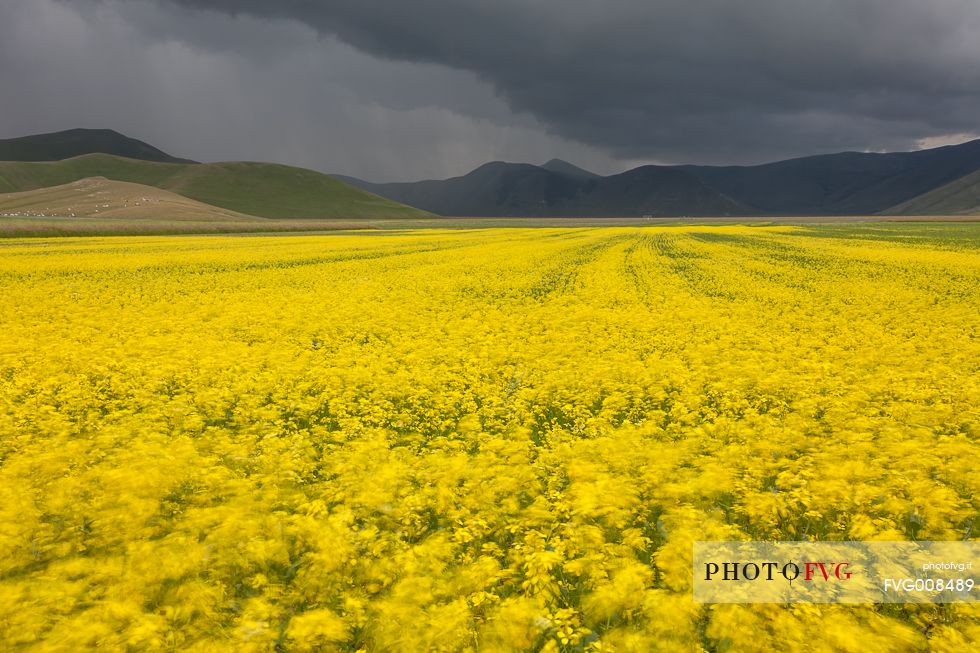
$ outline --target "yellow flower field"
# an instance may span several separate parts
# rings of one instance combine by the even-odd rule
[[[887,226],[570,228],[351,233],[315,236],[130,237],[0,241],[0,651],[64,651],[965,651],[980,641],[979,605],[695,605],[690,596],[692,542],[697,539],[976,540],[980,528],[980,224]]]

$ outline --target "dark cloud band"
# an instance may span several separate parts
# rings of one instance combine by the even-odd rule
[[[725,0],[541,0],[534,2],[507,0],[416,0],[412,2],[323,0],[165,0],[186,8],[298,21],[373,54],[391,59],[435,63],[471,71],[492,85],[516,111],[529,112],[556,134],[611,150],[621,156],[682,160],[753,160],[817,150],[902,148],[927,135],[976,131],[980,105],[980,3],[969,0],[760,0],[738,4]]]

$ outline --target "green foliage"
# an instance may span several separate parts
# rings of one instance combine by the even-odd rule
[[[0,192],[22,191],[59,185],[89,177],[101,176],[110,179],[144,184],[171,191],[205,203],[259,217],[306,219],[367,219],[432,217],[428,213],[377,196],[315,171],[275,164],[240,162],[205,164],[184,164],[143,161],[104,154],[90,154],[62,161],[44,162],[0,162]]]

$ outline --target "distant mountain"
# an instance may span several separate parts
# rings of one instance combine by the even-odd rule
[[[584,169],[562,160],[555,158],[539,166],[544,169],[571,177],[581,179],[594,179],[600,177],[600,175]]]
[[[466,175],[445,180],[376,184],[348,177],[338,177],[381,196],[444,215],[467,216],[621,216],[796,215],[870,215],[894,210],[909,211],[909,201],[944,187],[980,169],[980,139],[963,144],[913,152],[880,154],[851,152],[807,157],[754,166],[645,166],[606,178],[556,159],[542,166],[498,162],[486,164]],[[955,185],[940,194],[957,193],[958,199],[928,200],[937,212],[971,212],[970,190]]]
[[[865,215],[881,212],[968,174],[980,168],[980,139],[959,145],[912,152],[878,154],[852,152],[808,157],[755,166],[733,167],[690,166],[684,167],[712,187],[739,200],[761,214],[820,215]]]
[[[0,161],[0,193],[19,192],[61,185],[92,177],[97,177],[152,186],[223,209],[258,217],[306,219],[368,219],[433,217],[428,213],[358,189],[322,173],[278,164],[243,162],[200,164],[169,163],[138,160],[105,154],[89,154],[61,161],[43,162]]]
[[[601,178],[587,182],[588,191],[575,206],[569,206],[570,215],[650,215],[655,216],[712,215],[717,216],[744,215],[752,212],[750,208],[739,201],[712,188],[690,173],[675,167],[649,165],[641,167],[616,175]]]
[[[0,161],[57,161],[87,154],[100,153],[148,161],[178,163],[194,163],[190,160],[174,157],[144,142],[128,137],[109,129],[79,129],[40,134],[8,139],[0,139]]]
[[[896,215],[971,215],[980,214],[980,171],[977,171],[888,209],[885,213]]]
[[[201,164],[172,156],[148,144],[110,130],[75,129],[0,141],[0,193],[17,192],[68,184],[91,177],[153,186],[220,209],[257,217],[312,219],[359,218],[422,218],[436,215],[481,217],[506,216],[713,216],[927,214],[980,214],[980,140],[928,150],[883,154],[850,152],[806,157],[755,166],[642,166],[617,175],[601,176],[557,158],[542,165],[496,162],[485,164],[465,175],[442,180],[381,184],[277,164],[242,162]]]
[[[413,206],[426,206],[428,211],[446,216],[487,216],[548,215],[557,207],[568,206],[580,191],[578,180],[533,165],[498,162],[490,162],[463,176],[445,180],[402,183],[374,184],[347,177],[341,178],[367,191]]]
[[[708,187],[691,173],[675,168],[656,166],[647,166],[609,177],[560,172],[529,164],[494,162],[483,165],[466,175],[445,180],[376,184],[349,177],[337,177],[365,190],[442,215],[453,216],[519,216],[676,215],[737,215],[749,212],[748,208]]]

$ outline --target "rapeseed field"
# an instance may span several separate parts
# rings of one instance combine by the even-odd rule
[[[0,243],[0,649],[7,651],[827,651],[966,651],[980,642],[978,605],[698,605],[691,598],[693,540],[976,540],[980,518],[980,227],[968,225],[773,226],[457,230],[290,236],[139,237],[17,240]]]

